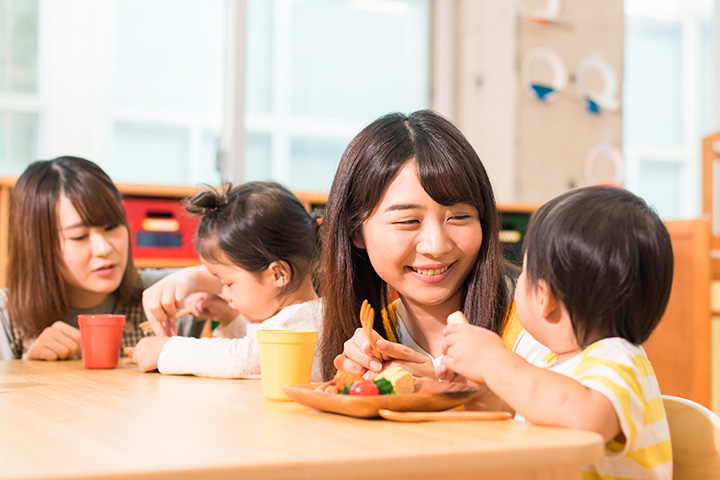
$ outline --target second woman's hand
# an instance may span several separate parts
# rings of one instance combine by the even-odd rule
[[[25,355],[26,359],[51,360],[60,360],[71,359],[81,353],[81,339],[80,330],[62,321],[57,321],[50,326],[44,329],[30,347]]]

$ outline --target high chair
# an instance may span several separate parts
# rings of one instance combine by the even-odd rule
[[[699,404],[690,400],[678,397],[663,395],[663,402],[669,425],[673,455],[673,478],[677,480],[695,480],[720,479],[720,418],[711,411]]]

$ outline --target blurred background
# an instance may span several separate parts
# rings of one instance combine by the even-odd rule
[[[362,127],[384,113],[433,108],[448,116],[469,138],[487,166],[500,202],[541,203],[567,189],[593,183],[620,183],[644,197],[667,219],[693,218],[701,215],[701,138],[720,129],[719,52],[720,0],[202,0],[0,0],[0,175],[17,176],[31,161],[68,154],[86,157],[102,165],[116,182],[171,185],[274,179],[297,191],[328,192],[339,158],[348,142]]]

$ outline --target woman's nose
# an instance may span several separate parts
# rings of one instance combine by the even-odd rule
[[[106,254],[112,250],[112,246],[111,244],[104,234],[104,232],[93,232],[90,234],[91,242],[91,246],[93,254],[98,256]]]
[[[420,240],[417,247],[418,252],[427,255],[436,256],[440,256],[449,252],[453,249],[453,243],[448,234],[444,225],[426,225],[423,229],[420,235]]]

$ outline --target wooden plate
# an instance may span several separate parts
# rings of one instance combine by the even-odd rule
[[[356,417],[367,418],[379,417],[379,409],[385,409],[396,411],[441,411],[464,404],[478,395],[478,389],[464,384],[432,382],[428,381],[415,381],[415,393],[405,394],[366,396],[355,396],[318,392],[314,390],[319,384],[288,385],[282,388],[288,396],[299,403],[318,410]]]

